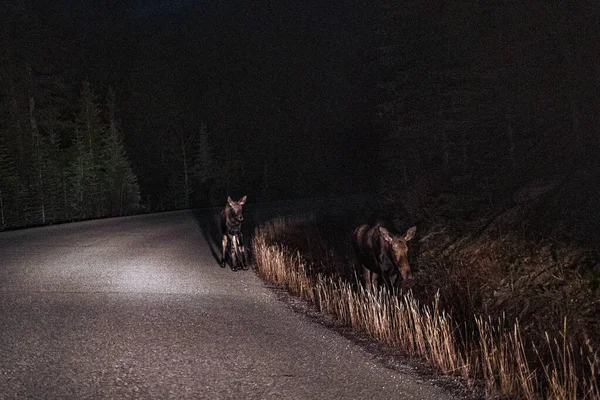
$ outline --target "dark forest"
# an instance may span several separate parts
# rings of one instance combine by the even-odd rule
[[[595,2],[544,2],[511,4],[504,2],[357,1],[333,2],[309,1],[124,1],[78,2],[66,1],[3,1],[0,11],[0,227],[6,228],[153,211],[221,205],[226,197],[247,194],[250,202],[302,197],[371,194],[385,206],[397,207],[401,190],[429,182],[489,204],[501,203],[523,183],[554,176],[566,183],[565,208],[589,211],[573,217],[591,231],[599,217],[593,211],[597,199],[600,99],[600,6]]]

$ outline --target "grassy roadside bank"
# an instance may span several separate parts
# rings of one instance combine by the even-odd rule
[[[253,252],[259,274],[269,282],[286,288],[291,293],[302,298],[322,312],[331,314],[344,324],[363,332],[405,354],[427,361],[440,373],[458,375],[467,381],[484,381],[486,398],[565,399],[600,399],[599,380],[600,359],[593,347],[595,337],[585,339],[585,329],[570,324],[578,319],[569,307],[547,311],[551,323],[564,313],[554,330],[546,329],[549,325],[537,322],[541,309],[530,305],[536,312],[523,312],[523,300],[538,301],[535,296],[526,296],[540,284],[526,273],[527,279],[520,279],[514,273],[512,287],[520,290],[511,295],[498,294],[498,274],[493,267],[476,275],[467,262],[451,264],[449,259],[435,261],[425,243],[419,250],[419,270],[414,281],[402,287],[399,295],[382,291],[376,294],[365,291],[357,284],[343,249],[332,244],[331,225],[308,219],[275,219],[258,228],[253,239]],[[333,242],[347,242],[347,229],[336,227],[338,235]],[[547,291],[544,296],[556,296],[552,288],[542,285]],[[515,319],[512,309],[522,310]]]

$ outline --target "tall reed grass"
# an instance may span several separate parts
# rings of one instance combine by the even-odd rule
[[[266,281],[286,288],[291,293],[309,302],[320,311],[333,315],[342,323],[408,355],[427,361],[441,373],[462,376],[466,382],[484,381],[486,398],[553,399],[559,400],[584,399],[600,399],[599,380],[600,361],[597,353],[590,348],[586,349],[587,353],[579,352],[569,343],[566,319],[560,339],[553,339],[547,333],[543,350],[524,341],[518,321],[511,322],[504,319],[493,321],[480,316],[473,316],[475,324],[455,320],[439,306],[439,294],[428,304],[419,304],[411,292],[391,293],[384,288],[376,292],[365,290],[363,286],[338,278],[312,273],[313,269],[298,250],[292,251],[277,240],[293,229],[294,220],[277,219],[256,230],[253,240],[254,253],[257,271]],[[463,326],[476,326],[475,332],[466,332]],[[586,360],[582,366],[580,360]]]

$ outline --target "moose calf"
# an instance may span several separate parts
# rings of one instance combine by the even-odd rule
[[[404,280],[411,278],[410,267],[407,256],[408,249],[407,242],[414,237],[416,230],[415,226],[411,227],[403,236],[391,233],[379,223],[372,227],[366,224],[360,225],[354,230],[353,237],[353,245],[360,264],[362,265],[365,284],[368,288],[377,288],[378,278],[380,275],[390,290],[394,288],[399,274],[401,275]]]
[[[239,201],[233,201],[229,195],[226,206],[221,212],[220,218],[222,237],[222,250],[221,267],[225,268],[225,260],[227,247],[229,242],[231,260],[232,264],[232,269],[235,271],[240,263],[245,270],[246,268],[245,251],[241,229],[243,220],[242,207],[245,204],[247,197],[243,196]]]

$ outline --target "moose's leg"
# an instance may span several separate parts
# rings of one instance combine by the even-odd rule
[[[390,275],[390,282],[391,286],[394,290],[397,288],[398,288],[400,280],[400,274],[397,272],[395,272]]]
[[[395,284],[397,275],[385,274],[383,274],[382,277],[385,286],[389,292],[390,293],[394,293],[395,289]]]
[[[377,280],[378,278],[377,274],[371,271],[365,267],[363,265],[363,272],[365,284],[366,289],[375,292],[377,288]]]
[[[369,290],[371,287],[371,275],[369,270],[363,266],[363,275],[365,287],[365,289]]]
[[[247,270],[248,268],[246,252],[242,233],[240,233],[239,236],[239,240],[240,254],[241,260],[240,260],[242,267],[243,270]]]
[[[233,271],[237,271],[238,267],[239,259],[239,255],[238,251],[239,251],[237,235],[232,235],[230,239],[230,248],[231,264],[231,268]]]
[[[228,239],[227,241],[227,236],[228,235],[224,234],[222,240],[222,256],[220,265],[223,269],[225,266],[225,260],[227,245]]]
[[[372,271],[371,280],[372,289],[374,293],[377,292],[379,284],[379,274]]]
[[[248,270],[249,266],[248,265],[247,257],[246,253],[245,246],[242,245],[241,248],[241,257],[242,269],[247,270]]]

